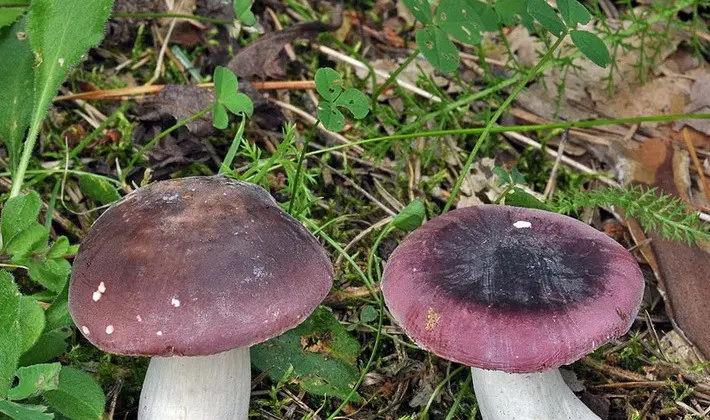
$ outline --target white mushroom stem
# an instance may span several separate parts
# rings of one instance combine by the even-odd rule
[[[538,373],[508,373],[500,371],[486,370],[472,367],[471,369],[476,399],[481,413],[484,420],[515,419],[565,420],[569,419],[582,420],[600,420],[584,403],[582,403],[574,394],[564,381],[558,369],[554,369]]]
[[[248,414],[251,384],[250,357],[249,348],[240,348],[210,356],[180,357],[155,357],[151,359],[140,397],[138,420],[180,420],[184,419],[197,420],[205,419],[214,420],[247,420]]]

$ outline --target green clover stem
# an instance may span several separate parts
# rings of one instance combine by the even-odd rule
[[[501,105],[490,119],[477,140],[464,165],[455,183],[448,200],[442,212],[446,213],[450,208],[458,195],[464,179],[469,172],[474,160],[483,144],[490,134],[493,127],[502,114],[522,91],[530,80],[537,74],[550,59],[555,51],[560,45],[568,33],[564,32],[539,61],[525,76],[517,85],[512,92]]]
[[[292,215],[293,207],[296,200],[304,158],[306,154],[306,151],[312,138],[315,134],[315,131],[320,123],[320,119],[317,119],[307,133],[304,140],[304,144],[300,153],[299,158],[297,164],[296,173],[294,177],[294,181],[292,189],[291,197],[288,208],[288,213]]]
[[[391,73],[387,80],[376,89],[372,96],[372,106],[373,110],[375,109],[377,104],[377,100],[379,96],[398,76],[404,69],[408,67],[411,62],[418,56],[420,52],[420,48],[416,48],[410,55],[395,71]]]

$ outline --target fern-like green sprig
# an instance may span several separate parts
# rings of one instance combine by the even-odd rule
[[[583,192],[579,191],[558,192],[551,206],[559,213],[568,214],[586,207],[609,206],[619,207],[625,210],[628,215],[636,218],[644,229],[655,231],[667,239],[685,242],[689,244],[710,240],[710,225],[700,220],[698,213],[692,210],[685,202],[674,196],[658,192],[656,188],[646,188],[639,186],[634,186],[628,189],[606,188]]]

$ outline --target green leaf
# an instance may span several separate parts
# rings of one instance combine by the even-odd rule
[[[80,370],[63,366],[59,374],[59,380],[58,389],[45,391],[43,395],[49,404],[60,413],[74,420],[97,420],[101,419],[104,412],[105,398],[103,391],[92,377]]]
[[[576,30],[572,30],[570,35],[573,42],[585,56],[600,67],[605,67],[612,62],[606,45],[599,37],[592,33],[586,31]]]
[[[71,266],[69,262],[62,258],[46,259],[35,259],[33,258],[25,263],[28,267],[28,273],[31,279],[39,283],[51,291],[57,293],[61,292],[65,285],[71,270]]]
[[[251,100],[247,95],[243,93],[237,92],[237,93],[226,98],[225,97],[224,103],[227,108],[234,114],[239,115],[241,112],[249,117],[253,116],[253,104]]]
[[[6,248],[7,252],[13,256],[12,261],[19,264],[23,264],[25,259],[34,253],[45,252],[49,238],[49,232],[42,224],[35,223],[13,237],[7,244]]]
[[[546,204],[527,192],[522,189],[518,187],[513,187],[507,194],[505,198],[505,204],[511,206],[539,209],[544,210],[551,211],[550,207]]]
[[[484,25],[475,8],[474,3],[479,3],[473,0],[442,0],[437,8],[436,23],[447,33],[459,41],[468,44],[478,44],[482,39],[481,31]]]
[[[502,167],[497,167],[499,166],[495,167],[490,171],[500,180],[500,185],[506,184],[510,184],[511,182],[511,177],[509,173]]]
[[[19,315],[19,322],[22,335],[21,346],[21,353],[23,353],[32,347],[40,337],[45,327],[45,312],[34,298],[27,296],[22,296],[20,300]]]
[[[527,5],[527,0],[497,0],[493,6],[495,11],[500,18],[502,24],[509,26],[516,24],[517,18],[519,16],[521,24],[529,30],[532,30],[533,18],[528,14]]]
[[[16,387],[12,388],[8,394],[8,398],[12,400],[19,400],[35,396],[45,391],[50,390],[58,389],[60,371],[62,367],[60,363],[52,363],[50,364],[39,364],[26,367],[22,367],[17,370],[16,375],[19,379],[19,383]]]
[[[370,101],[368,99],[366,95],[357,89],[352,88],[348,88],[340,94],[335,102],[335,105],[344,107],[350,111],[356,119],[363,119],[369,112]]]
[[[591,16],[587,9],[578,0],[557,0],[557,6],[560,12],[560,14],[569,28],[573,29],[577,27],[577,24],[585,25],[591,20]]]
[[[490,32],[496,32],[499,28],[501,24],[499,17],[495,10],[488,4],[478,1],[472,0],[468,0],[471,7],[478,16],[481,23],[483,31]]]
[[[342,76],[336,71],[331,68],[326,67],[317,69],[314,78],[316,88],[319,94],[328,102],[334,102],[342,92],[343,88],[343,83]]]
[[[226,109],[222,103],[215,103],[213,109],[213,126],[218,129],[223,129],[227,128],[229,120],[228,115]]]
[[[360,322],[365,323],[369,323],[374,321],[379,318],[379,312],[371,305],[365,305],[362,309],[359,316]]]
[[[64,236],[59,236],[49,249],[46,254],[47,258],[63,258],[63,256],[70,253],[70,249],[71,247],[68,238]]]
[[[416,42],[425,58],[438,70],[445,73],[454,71],[458,69],[459,59],[459,53],[454,44],[448,37],[444,31],[436,27],[428,27],[423,29],[417,30],[415,36]]]
[[[22,13],[26,11],[26,7],[7,7],[5,6],[16,5],[23,2],[19,2],[16,0],[0,0],[0,28],[5,26],[10,25],[18,19]],[[4,58],[6,56],[1,56]]]
[[[345,119],[342,113],[338,110],[336,106],[329,102],[322,101],[318,103],[317,112],[318,118],[326,129],[333,131],[339,131],[343,129],[345,125]]]
[[[411,12],[417,20],[424,24],[428,24],[432,22],[432,14],[431,7],[427,0],[402,0],[405,5]]]
[[[39,195],[33,191],[31,193],[11,198],[5,203],[0,220],[0,229],[2,233],[3,246],[3,250],[7,250],[7,245],[12,241],[15,236],[37,222],[37,218],[41,208],[41,203]]]
[[[9,157],[11,174],[15,173],[19,161],[23,140],[30,121],[33,104],[31,93],[33,89],[33,55],[25,31],[26,19],[23,18],[10,27],[0,29],[0,83],[0,134],[0,138],[6,146]]]
[[[121,197],[119,193],[112,183],[103,178],[90,175],[79,175],[79,186],[82,192],[98,203],[104,205],[118,201]]]
[[[252,6],[253,2],[252,0],[234,0],[233,5],[235,16],[245,25],[249,26],[253,25],[256,21],[254,14],[250,10]]]
[[[561,19],[558,16],[554,9],[548,4],[546,0],[528,0],[527,10],[529,14],[534,18],[546,29],[554,35],[559,36],[565,31],[565,26]]]
[[[297,327],[264,343],[251,347],[252,364],[260,371],[268,372],[269,376],[276,381],[283,379],[285,373],[292,365],[294,378],[305,391],[315,395],[325,395],[343,398],[350,393],[358,377],[356,366],[356,359],[360,351],[359,344],[326,308],[319,307],[310,317]],[[360,396],[356,394],[356,400],[361,400]]]
[[[419,227],[423,223],[426,214],[425,207],[422,201],[418,199],[411,202],[394,217],[393,224],[397,227],[407,231],[411,231]]]
[[[41,335],[33,347],[21,355],[19,362],[19,366],[27,366],[39,363],[47,362],[61,355],[66,352],[68,346],[66,341],[72,334],[72,329],[67,327],[63,327],[48,331]]]
[[[256,18],[254,14],[251,10],[249,10],[239,16],[239,19],[244,25],[249,26],[253,26],[256,22]]]
[[[45,329],[48,331],[56,329],[61,327],[72,326],[74,325],[68,310],[68,289],[69,283],[68,281],[64,288],[52,301],[50,306],[46,309],[45,314],[46,324]]]
[[[8,416],[13,419],[20,420],[42,420],[53,419],[54,415],[50,413],[46,413],[47,407],[39,405],[22,404],[0,399],[0,412]]]
[[[5,398],[11,386],[21,351],[22,337],[19,320],[20,310],[20,299],[21,295],[15,283],[12,275],[6,271],[0,269],[0,399]]]

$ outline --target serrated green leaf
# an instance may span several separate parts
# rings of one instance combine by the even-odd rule
[[[484,25],[475,8],[474,3],[479,3],[473,0],[442,0],[437,8],[437,11],[435,23],[447,33],[459,41],[468,44],[478,44],[482,39],[481,31]]]
[[[18,165],[23,141],[27,129],[29,125],[33,104],[31,93],[33,89],[34,80],[33,73],[33,55],[25,31],[26,19],[24,18],[9,27],[0,29],[0,79],[0,131],[0,138],[6,146],[10,163],[10,170],[13,175]]]
[[[352,88],[348,88],[340,94],[335,102],[335,105],[344,107],[350,111],[356,119],[363,119],[369,112],[370,102],[365,94],[357,89]]]
[[[423,29],[417,30],[415,36],[417,44],[425,58],[430,62],[432,66],[444,73],[452,72],[458,69],[459,59],[459,53],[454,44],[448,37],[444,31],[436,27],[428,27]]]
[[[561,19],[558,16],[554,9],[548,4],[546,0],[528,0],[527,9],[528,14],[538,21],[544,28],[554,35],[559,36],[565,31],[565,26]]]
[[[101,419],[104,412],[105,396],[102,390],[94,379],[86,373],[80,370],[63,366],[59,374],[59,380],[58,389],[46,391],[42,394],[49,404],[60,413],[74,420],[97,420]]]
[[[40,337],[45,327],[45,312],[35,299],[28,296],[22,296],[20,300],[19,321],[22,336],[21,347],[21,353],[23,353],[32,347]]]
[[[79,186],[82,192],[98,203],[103,205],[110,204],[121,199],[121,197],[117,189],[110,182],[103,178],[90,175],[79,175]]]
[[[14,263],[21,264],[34,253],[41,253],[46,250],[49,237],[49,231],[41,224],[36,222],[16,235],[7,243],[6,250],[13,257],[12,260]]]
[[[52,360],[66,352],[68,345],[66,341],[72,334],[72,329],[67,327],[63,327],[52,330],[49,330],[41,335],[33,347],[21,355],[19,362],[19,366],[29,366],[34,364],[47,362]]]
[[[20,309],[20,299],[21,295],[15,283],[12,275],[6,271],[0,269],[0,399],[5,398],[13,381],[14,373],[17,367],[21,350],[22,334],[19,321]]]
[[[19,2],[16,0],[0,0],[0,28],[12,24],[19,18],[21,14],[25,12],[27,8],[25,7],[15,7]]]
[[[60,371],[62,367],[60,363],[53,363],[49,364],[40,364],[19,368],[15,374],[19,379],[18,385],[11,389],[8,394],[8,398],[12,400],[19,400],[35,396],[45,391],[50,390],[58,389]]]
[[[316,89],[321,96],[328,102],[334,102],[341,93],[343,89],[343,83],[342,76],[336,71],[331,68],[326,67],[320,68],[316,71],[314,78]]]
[[[342,113],[338,110],[336,106],[329,102],[322,101],[318,103],[317,112],[318,118],[326,129],[333,131],[339,131],[343,129],[345,125],[345,119]]]
[[[0,218],[0,229],[2,233],[3,246],[3,250],[7,250],[7,245],[12,241],[15,236],[32,225],[37,223],[37,218],[41,208],[41,201],[39,195],[33,191],[32,192],[9,199],[2,210],[2,215]]]
[[[344,398],[350,393],[358,375],[355,363],[360,350],[359,344],[327,309],[319,307],[310,317],[297,327],[264,343],[251,347],[251,362],[257,369],[268,373],[270,377],[276,381],[282,380],[289,366],[293,366],[293,376],[304,390],[315,395],[327,395],[333,397]],[[360,401],[361,397],[355,393],[355,401]]]
[[[222,103],[215,103],[212,110],[213,114],[213,126],[218,129],[223,129],[227,128],[229,120],[228,115],[226,109]]]
[[[361,309],[359,318],[361,323],[371,323],[379,318],[379,313],[376,308],[371,305],[366,305]]]
[[[46,257],[51,259],[52,258],[62,258],[64,255],[69,254],[70,248],[70,244],[68,238],[64,236],[59,236],[55,242],[51,246],[47,252]]]
[[[419,227],[424,221],[426,214],[424,203],[418,199],[411,202],[394,217],[393,224],[397,227],[407,231],[411,231]]]
[[[403,0],[403,2],[407,8],[411,11],[412,15],[423,24],[428,24],[432,22],[432,11],[430,6],[427,0]]]
[[[62,258],[46,259],[47,258],[37,259],[33,258],[26,262],[28,269],[28,273],[31,279],[39,283],[49,290],[56,293],[61,292],[65,285],[71,270],[71,266],[69,262]]]
[[[592,33],[586,31],[576,30],[572,30],[570,35],[573,42],[585,56],[600,67],[605,67],[612,62],[606,45],[599,37]]]
[[[39,405],[22,404],[5,400],[0,400],[0,412],[8,416],[13,419],[20,420],[42,420],[53,419],[55,415],[46,412],[47,407]]]
[[[569,28],[573,29],[577,27],[577,24],[585,25],[591,20],[591,16],[587,9],[578,0],[557,0],[557,6],[563,19]]]
[[[505,204],[511,206],[530,208],[545,210],[549,211],[551,210],[549,206],[524,190],[518,187],[513,187],[507,194],[505,198]]]

